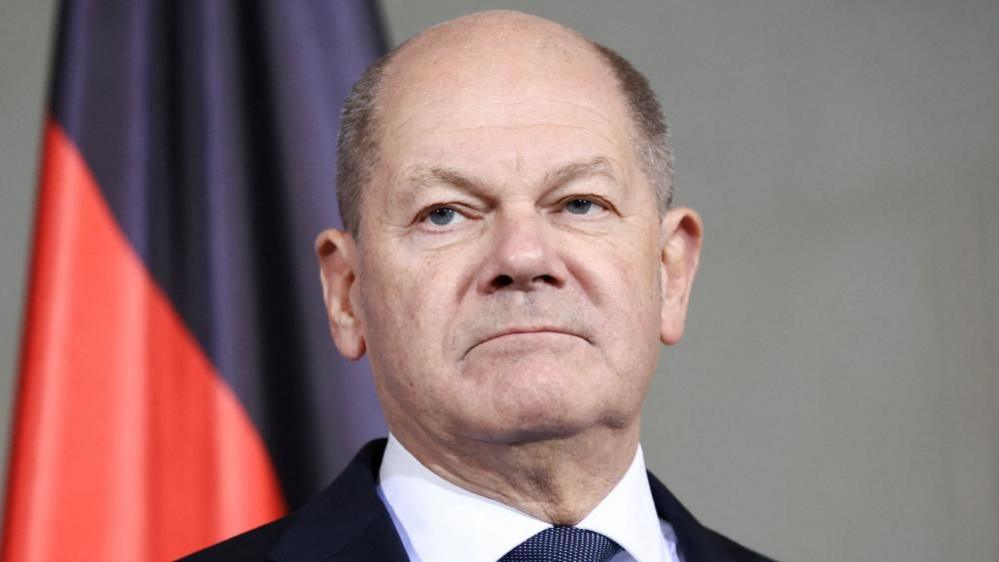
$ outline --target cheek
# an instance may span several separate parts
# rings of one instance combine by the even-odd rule
[[[628,238],[624,240],[609,240],[587,245],[576,254],[582,258],[577,260],[579,277],[593,297],[595,302],[611,316],[624,316],[634,321],[645,314],[657,314],[661,297],[660,279],[661,275],[658,253],[653,244]]]
[[[607,361],[624,384],[644,387],[646,381],[635,374],[654,371],[658,356],[660,343],[661,306],[660,271],[658,253],[652,243],[633,243],[608,244],[598,255],[592,253],[589,267],[584,267],[580,277],[589,282],[588,290],[603,319],[604,325],[600,332]]]
[[[658,322],[663,294],[662,287],[662,271],[661,250],[658,244],[657,230],[649,230],[632,249],[633,254],[627,257],[631,262],[630,273],[627,278],[635,308],[649,318],[656,327],[656,337],[658,341]]]
[[[456,307],[455,300],[456,282],[451,268],[437,260],[405,261],[397,257],[381,259],[381,263],[395,264],[391,267],[371,268],[363,282],[365,288],[365,307],[371,314],[368,327],[372,361],[378,356],[392,358],[392,365],[386,365],[396,371],[424,370],[438,367],[440,352],[450,332]]]

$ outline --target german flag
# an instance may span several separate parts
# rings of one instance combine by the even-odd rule
[[[1,556],[5,562],[88,560],[170,560],[275,518],[302,503],[334,477],[364,441],[386,432],[365,365],[342,360],[330,342],[312,246],[319,230],[338,223],[334,179],[338,111],[352,82],[385,47],[374,7],[361,0],[281,2],[230,0],[66,0],[61,8],[44,143]]]

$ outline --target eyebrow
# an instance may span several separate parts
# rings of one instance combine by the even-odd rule
[[[472,191],[477,186],[483,183],[478,180],[464,175],[456,170],[445,167],[436,166],[428,169],[420,169],[407,178],[406,183],[414,187],[424,187],[429,185],[440,184],[450,185],[464,191]]]
[[[551,191],[579,178],[593,176],[604,176],[613,181],[618,182],[618,177],[614,172],[614,168],[608,159],[602,156],[598,156],[587,160],[572,162],[546,174],[544,183]]]
[[[569,163],[546,173],[543,182],[546,187],[546,191],[552,191],[574,180],[591,176],[604,176],[613,181],[618,182],[619,178],[615,172],[614,167],[608,159],[602,156],[598,156],[588,159]],[[445,184],[466,192],[473,192],[487,183],[448,167],[436,166],[428,168],[421,168],[407,178],[406,183],[411,186],[418,188],[436,184]]]

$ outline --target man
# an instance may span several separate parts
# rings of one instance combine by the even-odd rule
[[[657,365],[661,345],[680,340],[701,242],[701,220],[693,210],[671,207],[671,156],[661,111],[644,78],[616,54],[553,22],[514,12],[486,12],[454,20],[421,33],[369,69],[355,87],[344,109],[338,173],[338,195],[346,231],[328,230],[319,235],[317,248],[333,340],[344,355],[354,360],[367,353],[391,437],[369,445],[321,497],[287,517],[193,556],[191,560],[521,560],[756,561],[764,558],[701,526],[645,468],[639,444],[640,407]]]

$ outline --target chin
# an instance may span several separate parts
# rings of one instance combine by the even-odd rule
[[[566,354],[565,350],[539,349],[528,351],[519,348],[516,353],[493,349],[469,355],[458,375],[468,383],[465,402],[457,419],[476,439],[499,442],[528,442],[567,438],[598,427],[615,429],[625,427],[640,406],[640,399],[632,400],[629,392],[592,348],[575,346]]]
[[[490,442],[515,443],[529,443],[572,438],[594,429],[619,429],[626,426],[627,417],[623,411],[611,410],[606,402],[594,400],[592,396],[585,397],[569,395],[551,397],[539,391],[529,396],[510,397],[510,401],[498,400],[493,402],[492,406],[469,413],[477,417],[476,423],[466,425],[477,439]]]

